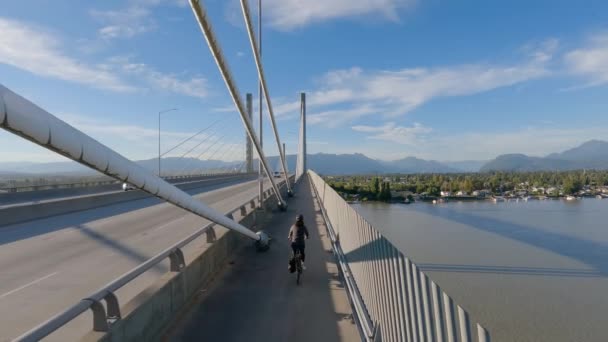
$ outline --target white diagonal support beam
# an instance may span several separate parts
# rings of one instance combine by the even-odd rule
[[[259,78],[264,95],[267,104],[269,117],[270,119],[278,149],[284,177],[289,193],[293,192],[292,191],[289,179],[286,163],[286,157],[283,150],[274,116],[273,108],[265,78],[257,43],[256,40],[247,0],[241,0],[241,5],[253,53]]]
[[[214,33],[206,12],[200,0],[189,0],[192,9],[197,20],[214,58],[231,96],[240,115],[246,130],[254,144],[260,160],[262,161],[262,165],[271,183],[273,191],[277,197],[280,207],[285,208],[287,204],[283,199],[277,186],[260,143],[255,133],[252,123],[248,116],[241,97],[233,79],[222,52]]]
[[[66,123],[0,84],[0,127],[35,143],[41,146],[112,177],[128,183],[140,189],[199,216],[258,241],[261,237],[244,226],[228,218],[221,213],[209,207],[135,163]]]

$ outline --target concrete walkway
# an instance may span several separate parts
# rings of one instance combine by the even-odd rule
[[[289,207],[286,213],[277,213],[269,223],[267,230],[275,239],[270,250],[264,253],[256,253],[253,248],[245,248],[234,260],[229,267],[199,299],[164,339],[168,341],[352,341],[360,340],[357,328],[352,322],[350,305],[344,288],[341,282],[326,232],[326,228],[317,203],[313,196],[309,181],[306,177],[296,188],[296,197],[289,201]],[[295,275],[288,272],[287,263],[291,251],[287,239],[288,232],[298,212],[303,214],[311,236],[307,242],[306,269],[301,285],[296,285]]]

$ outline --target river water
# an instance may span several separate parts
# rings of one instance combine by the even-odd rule
[[[451,202],[433,205],[429,203],[400,204],[366,203],[353,205],[365,218],[444,289],[458,303],[471,313],[471,320],[480,322],[491,332],[493,341],[601,341],[608,342],[608,200],[585,199],[574,201],[554,200],[519,202]]]

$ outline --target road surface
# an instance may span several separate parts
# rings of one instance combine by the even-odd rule
[[[28,222],[0,228],[0,322],[0,341],[8,340],[28,330],[81,299],[207,223],[208,221],[154,198],[147,198]],[[257,181],[236,180],[229,183],[211,185],[188,191],[210,206],[223,212],[228,211],[257,195]],[[168,270],[168,261],[152,269],[117,292],[119,302],[123,305]],[[78,339],[92,328],[92,315],[88,312],[49,337],[49,341],[69,341]],[[184,251],[187,263],[196,250],[205,244],[203,237],[189,244]]]

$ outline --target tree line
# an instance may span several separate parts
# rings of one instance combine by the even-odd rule
[[[505,172],[437,174],[389,174],[381,176],[358,175],[354,176],[335,176],[327,179],[328,183],[337,191],[352,195],[356,194],[369,200],[390,201],[391,190],[404,191],[432,196],[439,196],[441,191],[448,191],[454,193],[461,191],[468,193],[478,190],[486,190],[498,195],[508,191],[519,190],[526,190],[530,191],[534,188],[549,188],[554,187],[560,189],[565,194],[572,194],[576,193],[585,187],[597,187],[608,186],[608,170],[579,170],[577,171],[543,172]]]

